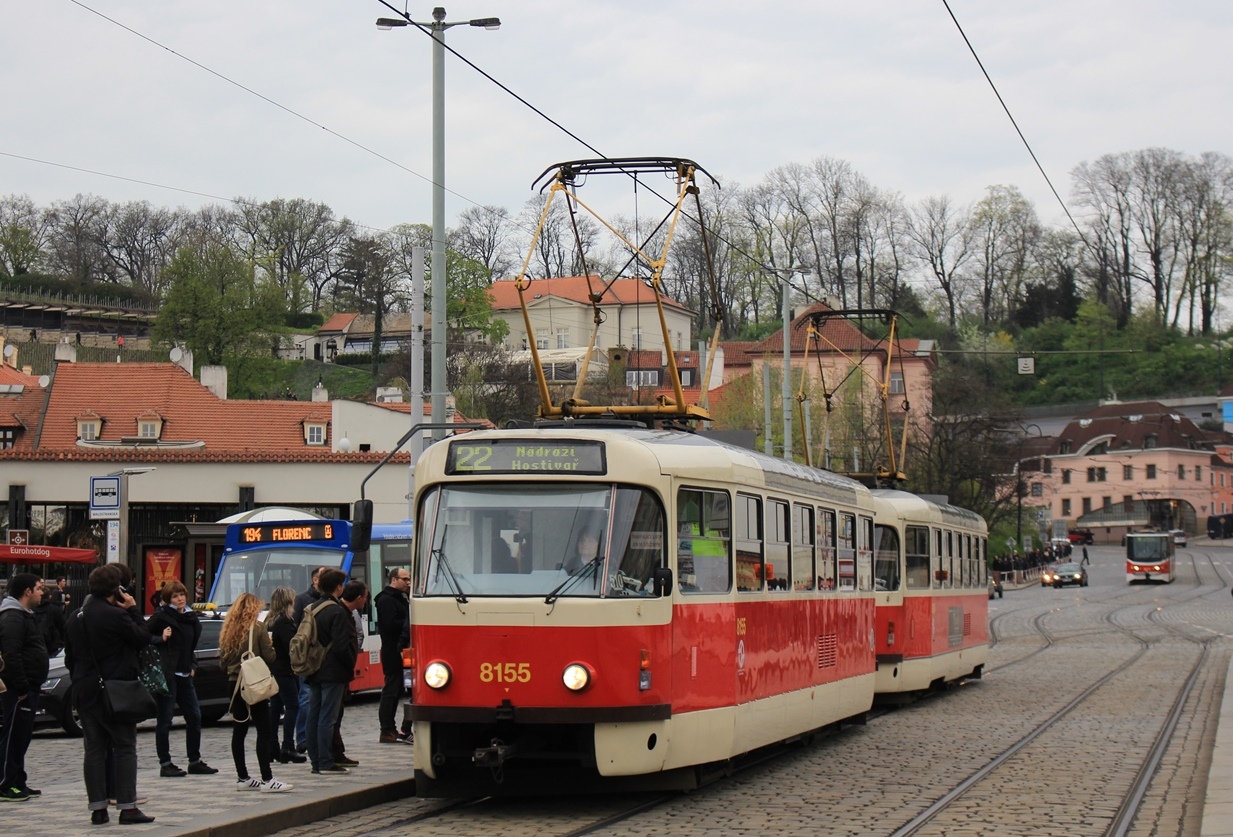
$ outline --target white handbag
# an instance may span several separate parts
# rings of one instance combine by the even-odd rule
[[[238,680],[238,687],[242,698],[247,704],[252,705],[268,699],[279,692],[278,684],[264,659],[253,652],[253,632],[258,626],[254,626],[250,630],[248,650],[242,655]]]

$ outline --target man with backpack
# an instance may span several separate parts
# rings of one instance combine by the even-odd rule
[[[295,753],[307,753],[307,741],[306,728],[309,693],[307,683],[302,676],[300,682],[300,689],[298,697],[299,704],[295,730]],[[309,587],[295,597],[292,619],[297,628],[302,620],[305,608],[319,601],[321,595],[317,585],[320,573],[327,567],[318,567],[313,569]]]
[[[306,608],[301,624],[291,642],[292,669],[305,677],[309,692],[306,726],[306,740],[313,774],[344,774],[350,771],[334,763],[332,746],[334,727],[346,688],[353,676],[357,653],[355,628],[350,608],[340,601],[346,577],[340,569],[328,568],[320,572],[316,583],[321,595],[318,602]]]

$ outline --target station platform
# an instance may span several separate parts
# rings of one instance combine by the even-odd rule
[[[54,730],[37,730],[26,760],[30,785],[43,793],[25,802],[0,802],[0,834],[27,837],[82,837],[117,828],[124,833],[165,835],[169,837],[258,837],[414,795],[413,745],[378,743],[377,696],[358,696],[346,705],[342,731],[348,756],[361,763],[342,776],[312,775],[308,764],[273,764],[274,776],[295,786],[291,792],[273,794],[236,790],[237,780],[230,749],[233,725],[225,722],[203,730],[202,757],[220,772],[214,775],[161,778],[155,750],[153,721],[138,727],[138,796],[148,798],[139,808],[156,819],[153,824],[118,826],[118,809],[112,808],[108,826],[91,825],[82,772],[82,740]],[[179,766],[184,768],[184,725],[177,720],[171,731],[172,754]],[[251,776],[258,776],[253,730],[249,731],[245,744],[246,763]]]

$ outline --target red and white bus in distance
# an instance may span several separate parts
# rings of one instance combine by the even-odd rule
[[[1175,547],[1173,536],[1167,532],[1152,532],[1150,533],[1130,533],[1126,535],[1126,571],[1128,584],[1143,581],[1171,582],[1174,577]]]
[[[223,556],[207,601],[194,606],[208,612],[223,614],[241,593],[252,592],[267,604],[275,588],[289,586],[298,594],[309,588],[313,569],[323,566],[340,568],[350,579],[365,582],[371,590],[364,612],[366,627],[362,653],[357,657],[355,674],[349,688],[353,692],[380,690],[384,681],[380,663],[380,638],[377,632],[372,597],[384,587],[389,571],[396,567],[410,567],[412,527],[410,523],[373,525],[369,551],[357,555],[352,550],[352,524],[344,520],[329,520],[313,516],[305,519],[231,523],[227,529]]]

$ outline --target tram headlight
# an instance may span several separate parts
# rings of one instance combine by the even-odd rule
[[[571,663],[564,668],[562,675],[562,681],[566,688],[575,692],[580,692],[589,687],[592,677],[592,673],[588,666],[581,663]]]
[[[431,688],[439,690],[445,688],[450,682],[452,675],[450,668],[446,663],[439,661],[435,661],[428,664],[424,671],[424,683]]]

